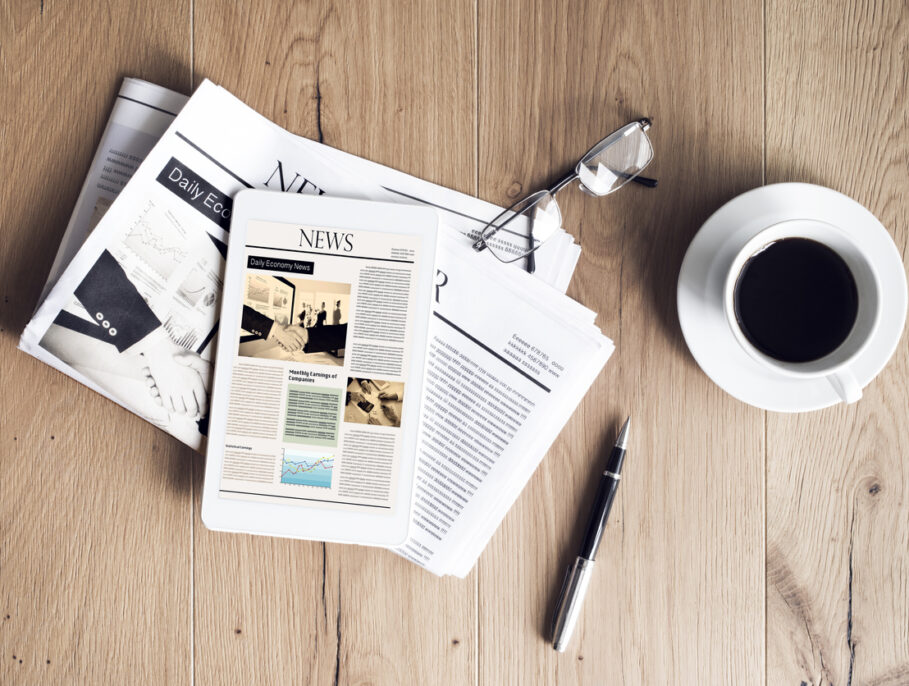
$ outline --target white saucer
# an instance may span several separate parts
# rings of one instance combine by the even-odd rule
[[[697,363],[714,382],[736,398],[759,408],[781,412],[799,412],[820,409],[841,401],[826,377],[803,380],[775,374],[762,366],[744,351],[733,336],[725,317],[723,306],[724,279],[734,257],[744,243],[764,228],[781,221],[804,218],[825,221],[847,231],[867,250],[868,257],[878,270],[882,296],[882,318],[873,337],[851,366],[860,385],[864,387],[881,371],[896,349],[905,323],[907,306],[907,287],[904,267],[897,248],[887,230],[869,211],[850,198],[828,188],[804,183],[782,183],[758,188],[738,196],[720,208],[704,223],[687,250],[679,275],[677,301],[680,324],[688,346]]]

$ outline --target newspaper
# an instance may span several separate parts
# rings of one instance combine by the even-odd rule
[[[397,551],[437,574],[466,574],[557,434],[612,351],[612,344],[593,324],[596,314],[563,295],[580,252],[568,233],[560,231],[538,251],[537,272],[531,277],[519,263],[504,266],[487,252],[474,253],[469,238],[501,211],[498,207],[335,150],[284,131],[206,80],[176,117],[58,279],[22,335],[20,347],[199,449],[206,433],[213,344],[218,324],[224,257],[234,193],[246,187],[424,204],[437,207],[460,234],[440,242],[435,308],[430,325],[426,388],[411,540]]]

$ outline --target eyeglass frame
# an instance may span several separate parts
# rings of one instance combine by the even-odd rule
[[[528,206],[521,214],[533,209],[542,198],[549,194],[555,202],[555,194],[581,176],[579,170],[584,161],[601,153],[623,137],[618,135],[633,126],[640,126],[645,136],[652,123],[650,118],[645,117],[630,122],[607,135],[585,152],[574,166],[573,170],[558,180],[551,188],[538,190],[521,198],[486,224],[480,232],[480,237],[474,242],[472,248],[479,253],[488,247],[487,239],[493,236],[519,215],[515,213],[500,225],[495,224],[498,220],[519,205],[536,196],[541,197],[528,203]],[[640,173],[647,165],[633,175],[624,174],[630,177],[624,183],[601,194],[594,193],[583,182],[579,182],[581,192],[596,197],[603,197],[623,188],[628,182],[634,182],[649,188],[654,188],[658,183],[656,179],[640,176]],[[527,259],[526,269],[530,274],[535,271],[535,252],[543,242],[531,248],[527,253],[511,261],[525,258]],[[495,227],[496,231],[487,236],[483,236],[490,227]],[[532,226],[528,238],[532,244],[534,240]],[[495,251],[490,251],[497,257]]]

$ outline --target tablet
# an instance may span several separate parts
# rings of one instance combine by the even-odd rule
[[[234,197],[219,327],[201,515],[206,527],[217,530],[392,547],[403,542],[408,534],[415,469],[424,368],[439,217],[432,208],[246,189]],[[189,280],[180,289],[189,309],[198,290]]]

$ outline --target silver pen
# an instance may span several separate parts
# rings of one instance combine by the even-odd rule
[[[580,552],[573,564],[568,568],[557,603],[552,625],[552,635],[553,647],[560,652],[564,651],[573,632],[579,616],[581,607],[593,570],[595,558],[619,483],[628,440],[630,420],[630,416],[621,428],[600,481]]]

